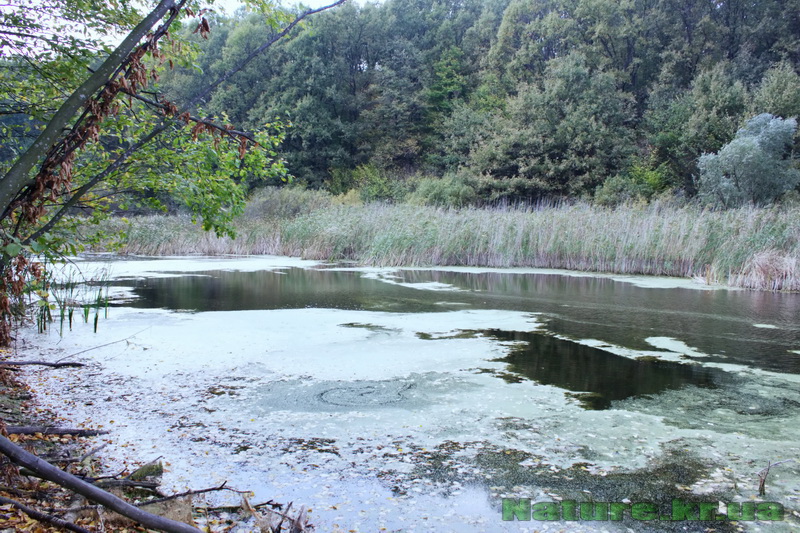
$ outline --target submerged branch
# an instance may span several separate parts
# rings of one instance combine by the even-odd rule
[[[9,434],[26,435],[33,435],[37,434],[50,435],[92,436],[107,434],[109,431],[72,428],[62,428],[46,426],[7,426],[7,430]]]
[[[44,366],[56,368],[67,367],[81,367],[86,366],[85,364],[73,362],[60,363],[60,362],[53,363],[40,361],[0,361],[0,367],[5,366],[30,366],[28,365]]]
[[[184,497],[218,491],[231,491],[239,493],[245,493],[250,491],[240,491],[226,487],[227,481],[220,486],[196,490],[191,490],[159,498],[137,502],[133,504],[138,507],[145,507],[149,505],[157,504],[166,502]],[[82,511],[96,509],[98,506],[83,506],[60,509],[54,509],[55,512],[65,513]],[[268,504],[258,504],[261,506]]]
[[[98,349],[109,346],[115,344],[127,341],[132,338],[150,328],[145,328],[138,332],[125,338],[89,348],[66,356],[58,360],[57,363],[60,363],[66,359],[88,352],[93,350]]]

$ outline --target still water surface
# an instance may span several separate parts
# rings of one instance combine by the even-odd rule
[[[549,272],[488,270],[360,269],[276,259],[244,262],[195,259],[82,263],[84,269],[108,267],[112,308],[96,334],[79,323],[70,334],[31,339],[56,357],[105,342],[127,341],[83,356],[97,368],[91,376],[75,374],[72,385],[43,380],[49,398],[68,397],[67,415],[117,428],[115,436],[140,454],[153,449],[172,456],[174,484],[209,485],[194,479],[199,468],[256,491],[261,498],[282,498],[311,506],[320,529],[429,531],[431,526],[451,531],[560,530],[564,523],[502,523],[499,510],[501,497],[531,497],[542,501],[569,498],[670,502],[672,498],[749,500],[758,471],[768,463],[798,456],[800,441],[800,295],[717,289],[665,281],[569,275]],[[800,464],[785,463],[771,481],[771,498],[797,510]],[[648,524],[646,530],[668,530],[677,524]],[[114,392],[101,403],[95,398],[99,390]],[[569,530],[598,529],[589,522]]]
[[[636,350],[653,349],[645,340],[651,337],[674,337],[719,361],[739,363],[769,370],[800,373],[800,354],[790,351],[800,346],[800,294],[729,290],[699,290],[695,288],[652,289],[601,277],[576,277],[554,274],[529,274],[449,272],[426,270],[400,270],[387,276],[365,277],[362,272],[294,268],[280,271],[242,272],[211,271],[194,273],[190,276],[143,279],[118,283],[132,289],[137,298],[129,305],[139,308],[159,308],[177,311],[220,311],[318,308],[407,313],[446,312],[456,305],[461,309],[502,309],[540,314],[549,332],[577,339],[597,339]],[[437,287],[437,283],[456,290],[412,290],[408,287]],[[548,351],[557,359],[558,348]],[[557,343],[567,351],[570,343]]]

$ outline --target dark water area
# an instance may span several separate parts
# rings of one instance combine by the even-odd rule
[[[630,283],[599,277],[574,277],[554,274],[457,273],[436,271],[402,271],[404,281],[411,283],[436,282],[450,284],[480,296],[482,307],[542,313],[548,331],[575,339],[594,339],[636,350],[654,350],[645,339],[652,337],[672,337],[710,356],[701,360],[746,365],[777,372],[800,373],[800,354],[792,352],[800,350],[800,294],[741,290],[702,290],[687,288],[643,288]]]
[[[495,361],[507,363],[509,372],[546,385],[551,385],[578,393],[573,396],[579,400],[583,406],[592,409],[608,409],[613,401],[660,393],[666,390],[692,386],[714,388],[732,380],[729,374],[719,369],[661,360],[637,360],[617,355],[601,349],[539,333],[486,330],[484,334],[501,341],[522,341],[511,348],[508,355]]]
[[[366,277],[361,272],[320,269],[292,268],[278,271],[241,272],[215,271],[185,275],[129,280],[115,280],[112,284],[132,289],[136,300],[118,305],[192,312],[273,309],[322,308],[412,313],[427,312],[445,312],[455,309],[496,309],[536,313],[548,332],[572,339],[593,339],[636,350],[656,350],[645,340],[652,337],[674,338],[709,356],[701,360],[744,365],[777,372],[800,373],[800,328],[800,294],[731,290],[703,290],[684,288],[646,288],[604,277],[577,277],[554,274],[474,273],[415,270],[399,270],[388,280],[408,284],[443,283],[459,290],[426,290]]]
[[[346,310],[380,310],[402,312],[422,312],[445,311],[426,291],[418,291],[365,278],[358,272],[317,270],[293,268],[278,271],[237,272],[215,271],[170,277],[115,281],[113,285],[132,289],[137,298],[124,306],[143,308],[158,308],[189,312],[322,308]]]

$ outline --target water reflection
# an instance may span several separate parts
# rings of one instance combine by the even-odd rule
[[[508,364],[509,371],[542,384],[555,386],[582,394],[576,396],[584,406],[594,409],[608,409],[612,401],[663,392],[668,389],[677,389],[689,386],[714,387],[724,381],[730,381],[725,372],[712,368],[658,360],[635,360],[613,354],[600,349],[557,338],[547,334],[494,330],[485,330],[484,334],[502,341],[525,341],[512,347],[506,357],[496,360]]]
[[[132,302],[120,304],[139,308],[157,308],[186,311],[217,311],[322,308],[349,310],[378,310],[412,312],[428,312],[445,310],[420,291],[415,291],[365,278],[359,273],[351,272],[299,269],[280,271],[237,272],[221,271],[200,272],[195,275],[189,275],[117,281],[115,285],[132,289],[137,298]]]
[[[709,356],[703,360],[749,365],[775,371],[800,373],[800,295],[746,291],[641,288],[631,284],[598,277],[575,277],[553,274],[473,273],[426,270],[400,270],[392,281],[414,284],[436,282],[462,289],[458,291],[436,291],[422,290],[372,279],[358,272],[291,268],[280,271],[239,272],[215,271],[180,276],[115,281],[116,285],[132,289],[137,298],[126,306],[192,311],[317,308],[398,312],[446,312],[459,303],[459,309],[497,309],[539,313],[549,331],[574,339],[596,339],[637,350],[653,349],[645,340],[650,337],[669,337],[677,339]],[[755,327],[765,323],[775,328]]]
[[[473,273],[413,270],[402,272],[403,280],[412,283],[441,282],[471,291],[482,308],[493,308],[544,313],[549,331],[575,339],[596,339],[637,350],[653,349],[644,339],[655,336],[676,338],[710,356],[705,361],[750,365],[773,371],[800,373],[800,354],[791,351],[800,349],[800,294],[763,292],[739,290],[702,290],[675,288],[662,289],[638,287],[632,284],[599,277],[575,277],[553,274]],[[775,329],[758,328],[754,324],[771,324]]]

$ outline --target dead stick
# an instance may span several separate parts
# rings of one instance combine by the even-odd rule
[[[108,444],[108,442],[94,448],[83,455],[80,458],[78,462],[81,463],[101,450],[105,448]]]
[[[0,485],[0,491],[10,493],[22,497],[29,496],[37,493],[37,491],[31,490],[24,490],[17,488],[4,485]]]
[[[759,496],[766,496],[766,489],[765,485],[767,477],[770,471],[771,467],[773,467],[784,463],[793,461],[795,459],[788,459],[783,461],[772,463],[768,461],[768,466],[757,474],[759,479],[759,483],[758,488]]]
[[[82,459],[79,457],[60,456],[56,454],[40,454],[39,457],[44,460],[53,463],[79,463]]]
[[[759,481],[758,492],[759,496],[763,496],[766,494],[765,483],[770,470],[771,465],[768,461],[768,466],[764,469],[758,473]]]
[[[56,368],[67,367],[82,367],[86,366],[85,364],[73,362],[59,363],[52,363],[41,361],[0,361],[0,366],[26,366],[31,365],[44,366]]]
[[[57,360],[57,364],[64,360],[87,352],[97,349],[105,347],[122,342],[126,341],[145,331],[151,327],[148,327],[126,338],[104,344],[90,348],[68,355]]]
[[[108,480],[95,481],[94,485],[105,487],[130,487],[139,488],[156,489],[161,485],[157,482],[143,481],[136,481],[125,479],[108,479]]]
[[[135,506],[140,507],[158,503],[162,503],[168,501],[187,496],[223,490],[233,491],[239,493],[250,491],[240,491],[226,487],[227,481],[220,485],[222,486],[196,490],[190,490],[185,492],[167,496],[166,497],[143,501],[134,503]],[[67,513],[94,509],[98,506],[82,506],[82,507],[54,509],[50,512]],[[235,508],[240,509],[237,505]],[[262,506],[267,504],[259,504]]]
[[[185,492],[167,496],[162,498],[142,502],[136,505],[147,505],[155,503],[159,503],[183,497],[217,491],[230,491],[240,493],[247,493],[250,491],[241,491],[226,487],[227,481],[218,487],[195,490],[190,490]]]
[[[0,496],[0,503],[12,505],[20,510],[35,520],[64,528],[77,533],[92,533],[87,530],[63,519],[46,514],[26,506],[13,500]]]
[[[285,512],[281,512],[283,505],[274,503],[271,499],[267,502],[248,506],[252,509],[259,509],[268,506],[270,507],[269,512],[280,516],[287,519],[291,520],[292,518],[286,514],[289,510],[292,504],[291,501]],[[200,508],[212,512],[219,511],[238,512],[248,510],[241,504],[239,505],[220,506]]]
[[[63,428],[44,426],[7,426],[7,430],[9,434],[26,435],[33,435],[39,433],[46,435],[61,435],[84,436],[95,436],[109,433],[108,431],[73,428]]]
[[[114,476],[110,476],[98,478],[94,478],[81,476],[74,476],[81,480],[99,487],[127,487],[140,488],[154,490],[158,489],[160,483],[148,481],[136,481],[124,479],[119,479]],[[49,479],[39,473],[30,469],[24,467],[20,469],[20,474],[29,477],[35,477],[46,480]],[[52,459],[40,457],[38,458],[46,461]],[[52,462],[62,462],[56,459]]]
[[[83,496],[139,523],[148,528],[160,530],[169,533],[199,533],[200,530],[183,523],[148,513],[115,496],[55,467],[24,450],[4,437],[0,435],[0,451],[9,457],[13,461],[39,474],[44,478]]]

